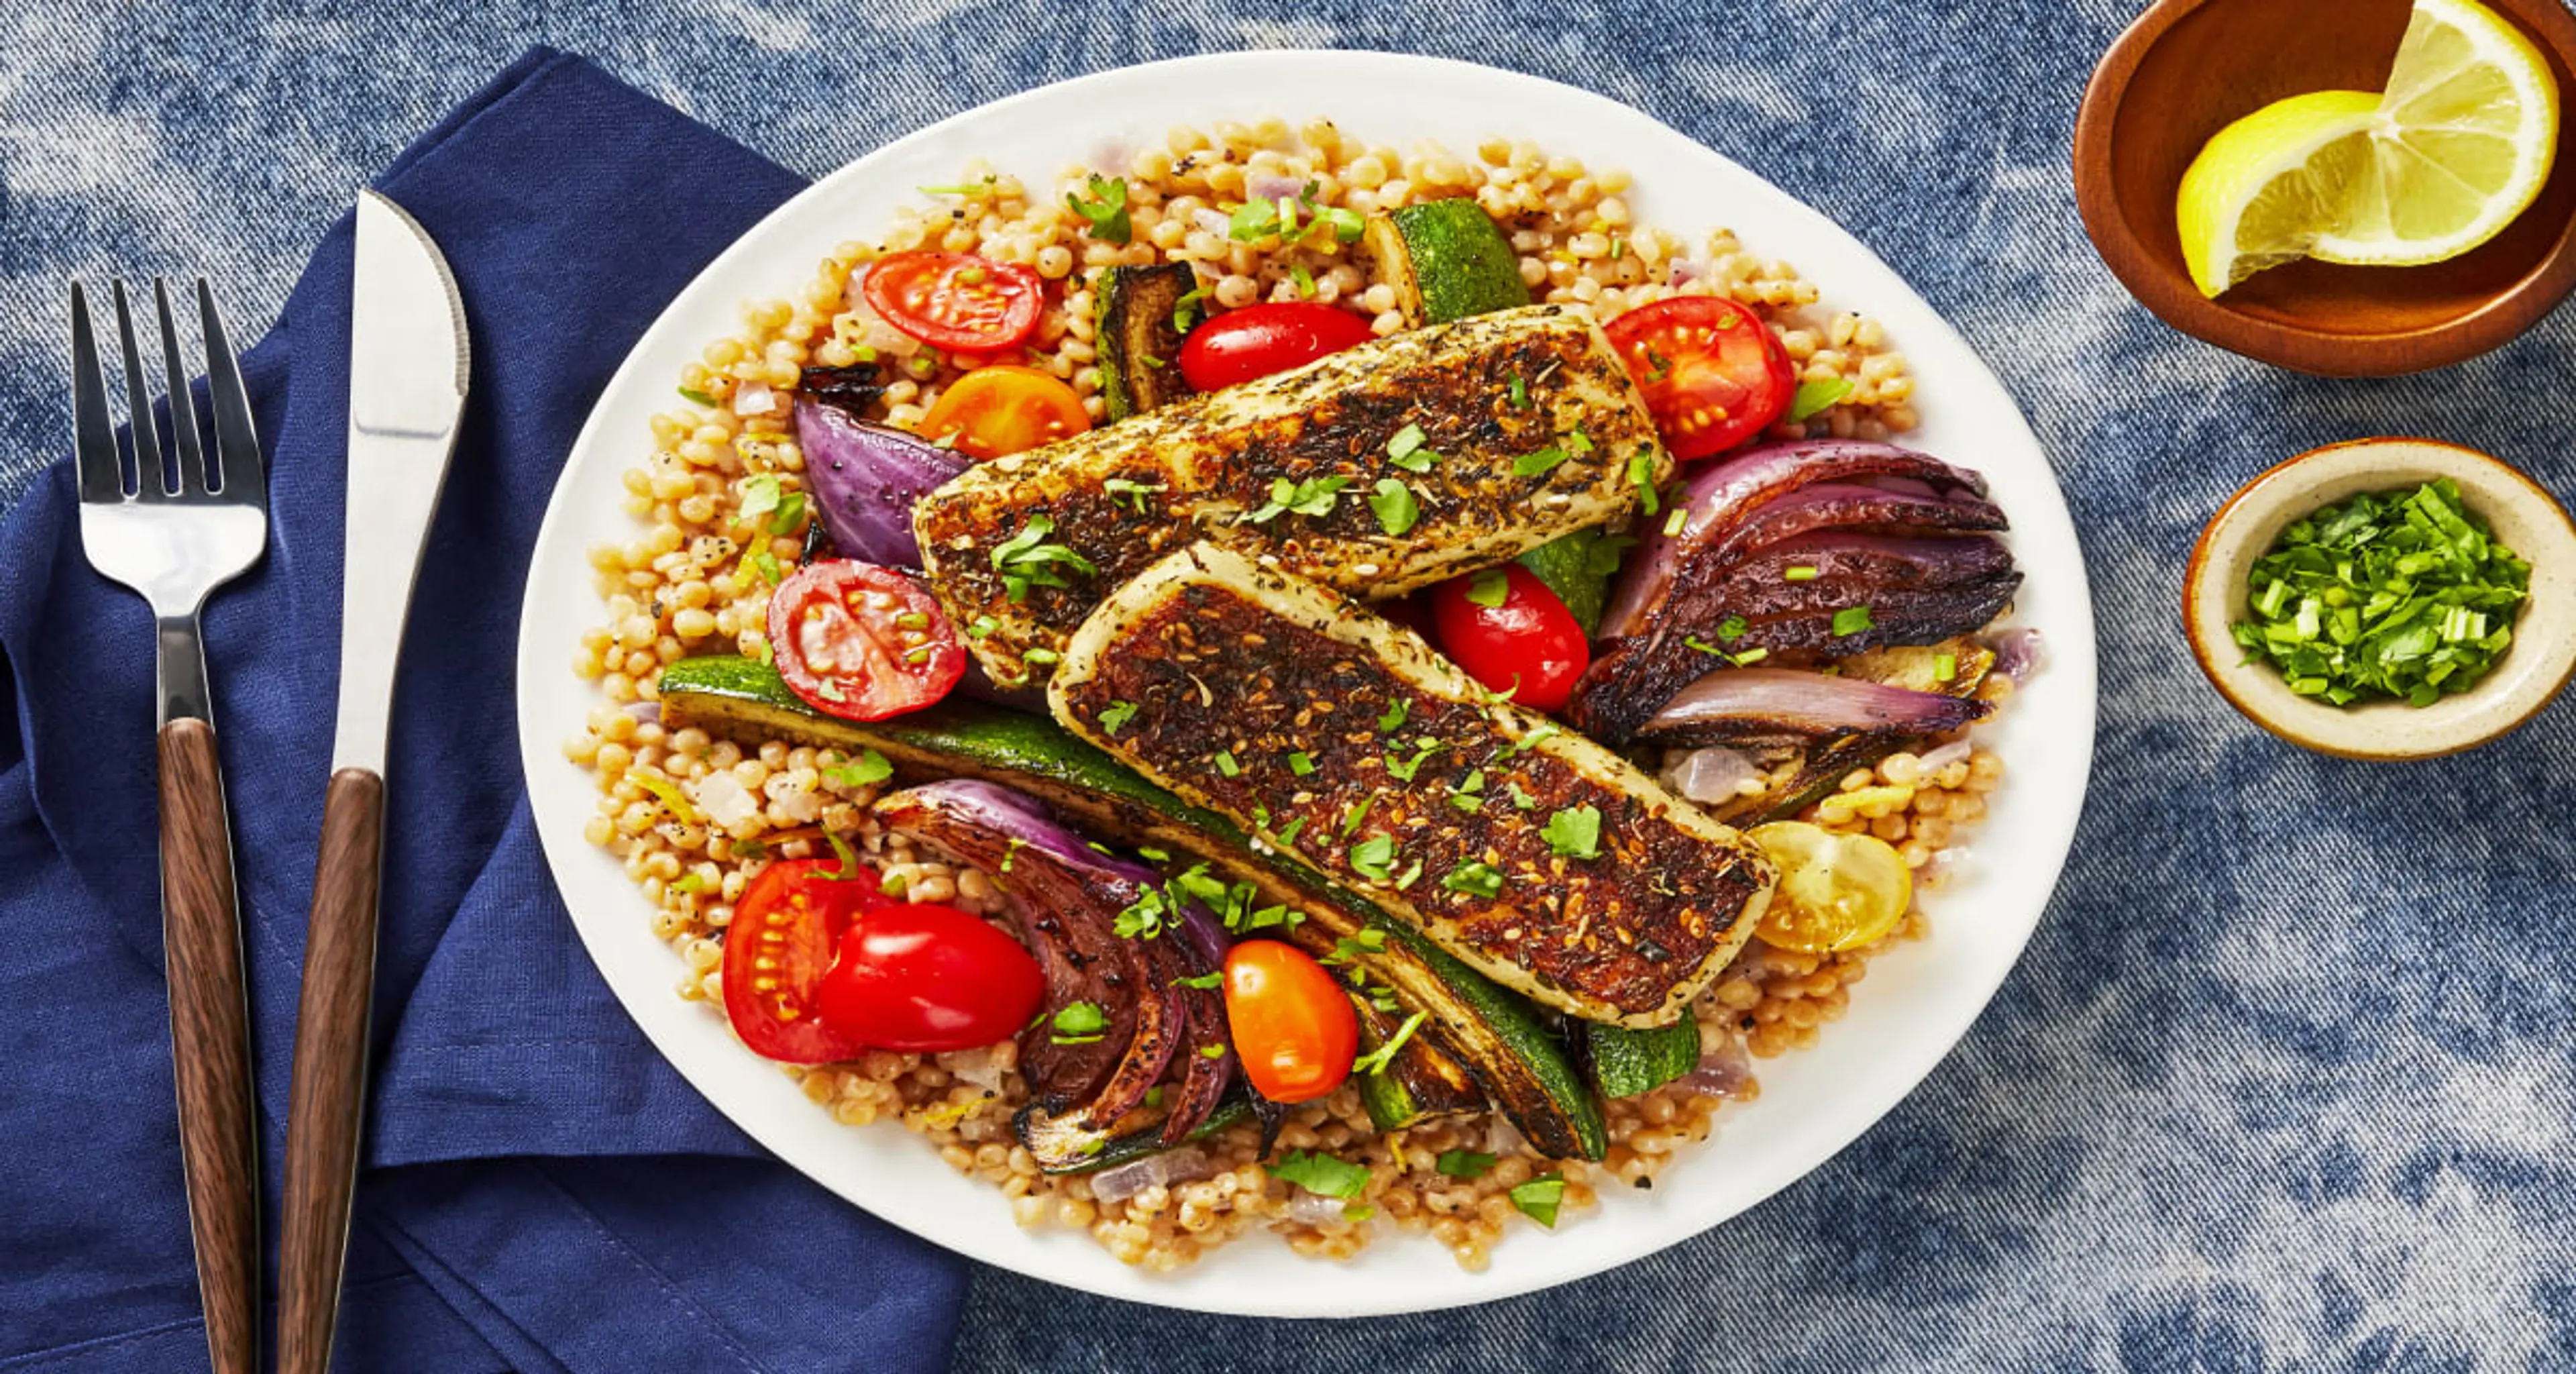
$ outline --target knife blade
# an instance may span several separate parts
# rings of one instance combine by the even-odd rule
[[[461,296],[444,256],[422,227],[392,201],[363,191],[356,208],[341,649],[332,773],[326,794],[293,1055],[280,1252],[279,1368],[282,1374],[327,1374],[344,1265],[359,1146],[377,932],[388,735],[401,638],[425,540],[459,431],[468,384],[469,346]]]

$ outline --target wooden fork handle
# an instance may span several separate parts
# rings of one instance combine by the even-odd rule
[[[370,769],[348,768],[333,774],[326,796],[293,1056],[281,1237],[278,1367],[280,1374],[326,1374],[344,1268],[361,1130],[377,935],[384,807],[384,780]]]
[[[171,719],[158,733],[159,825],[167,974],[182,1159],[197,1271],[212,1366],[217,1374],[253,1374],[257,1367],[260,1297],[256,1138],[246,983],[230,838],[214,728],[202,718]]]

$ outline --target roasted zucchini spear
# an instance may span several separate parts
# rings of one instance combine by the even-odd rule
[[[1145,267],[1118,266],[1107,269],[1096,288],[1095,339],[1100,386],[1108,421],[1115,422],[1191,394],[1175,363],[1186,334],[1184,301],[1199,289],[1193,266],[1177,262]]]
[[[1378,279],[1392,288],[1408,326],[1445,322],[1529,304],[1529,293],[1519,274],[1518,257],[1500,228],[1473,198],[1459,198],[1417,203],[1368,217],[1363,242],[1376,261]]]

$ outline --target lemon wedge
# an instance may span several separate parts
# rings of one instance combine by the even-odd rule
[[[2560,115],[2558,87],[2545,56],[2518,28],[2471,0],[2417,0],[2379,111],[2371,165],[2353,183],[2338,223],[2313,241],[2309,255],[2331,262],[2361,265],[2414,265],[2442,261],[2468,252],[2500,233],[2537,198],[2551,171]]]
[[[2212,298],[2256,273],[2308,255],[2320,236],[2339,227],[2343,206],[2371,162],[2381,98],[2368,92],[2324,91],[2281,100],[2231,124],[2210,140],[2183,176],[2178,201],[2179,228],[2186,261],[2197,288]]]
[[[1756,930],[1757,936],[1774,947],[1822,954],[1857,948],[1884,938],[1903,918],[1912,901],[1912,876],[1897,851],[1873,835],[1836,833],[1806,822],[1784,821],[1762,825],[1746,833],[1780,869],[1778,883]]]
[[[2417,0],[2385,93],[2322,91],[2277,102],[2225,128],[2205,146],[2183,178],[2176,208],[2185,259],[2197,288],[2212,298],[2261,270],[2303,257],[2354,265],[2419,265],[2454,258],[2488,241],[2528,208],[2549,178],[2558,129],[2560,95],[2544,54],[2512,24],[2471,0]]]

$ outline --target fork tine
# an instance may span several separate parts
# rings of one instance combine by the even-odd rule
[[[92,318],[83,287],[77,281],[71,284],[72,348],[75,453],[80,497],[85,502],[114,502],[124,500],[126,490],[121,458],[108,406],[106,383],[96,343]]]
[[[234,500],[265,506],[264,464],[238,361],[219,316],[209,282],[201,277],[196,282],[201,314],[201,332],[207,359],[207,374],[214,429],[215,464],[220,474],[222,491]]]
[[[177,472],[177,489],[182,493],[204,494],[215,486],[216,476],[206,465],[200,438],[192,394],[174,321],[165,280],[157,277],[152,282],[164,353],[173,456]]]
[[[135,457],[139,497],[148,500],[167,495],[171,490],[168,472],[164,464],[127,295],[120,278],[111,284],[122,344],[130,417],[130,428]]]

